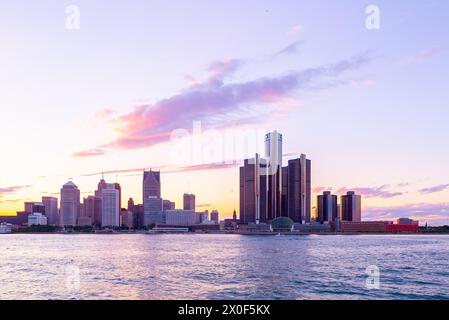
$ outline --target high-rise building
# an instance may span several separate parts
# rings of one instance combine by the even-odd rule
[[[163,206],[163,200],[159,197],[153,196],[149,196],[146,200],[144,204],[144,225],[149,226],[147,225],[156,224],[162,224],[163,222],[162,218]]]
[[[151,171],[144,171],[143,180],[143,197],[144,201],[150,197],[154,197],[161,198],[161,188],[160,171],[155,171],[149,170]]]
[[[54,197],[42,197],[42,202],[45,208],[45,214],[47,217],[47,224],[55,226],[55,225],[59,225],[59,220],[58,203],[58,199]]]
[[[183,209],[186,210],[195,210],[196,206],[195,201],[195,195],[193,194],[184,193],[183,198]]]
[[[337,199],[337,195],[332,195],[330,191],[326,191],[321,195],[317,195],[317,211],[318,209],[317,216],[317,221],[322,223],[327,222],[334,222],[339,218],[338,214]]]
[[[95,192],[95,196],[101,198],[102,196],[102,191],[108,184],[104,179],[103,177],[98,184],[97,190]],[[119,183],[111,183],[114,187],[119,193],[119,207],[121,208],[122,201],[121,200],[122,191],[121,193],[121,187]]]
[[[80,220],[82,219],[83,225],[94,225],[98,227],[102,225],[102,207],[101,205],[102,201],[101,197],[93,196],[89,196],[86,198],[84,198],[83,203],[84,207],[82,216],[80,217],[84,218],[79,220],[79,224],[81,224]]]
[[[102,190],[102,205],[101,203],[102,211],[102,226],[116,227],[120,225],[120,219],[119,214],[120,216],[119,199],[119,192],[116,188],[115,184],[107,184]]]
[[[134,226],[134,216],[132,211],[126,210],[121,210],[120,217],[121,223],[119,224],[123,227],[133,228]]]
[[[129,198],[128,202],[128,206],[127,207],[128,211],[134,212],[135,203],[134,202],[133,198]]]
[[[175,210],[175,202],[173,202],[169,200],[163,200],[163,209],[164,211],[169,210]]]
[[[311,162],[303,153],[298,159],[290,160],[286,167],[282,167],[282,135],[275,131],[265,136],[265,152],[268,159],[260,158],[258,154],[252,159],[246,159],[243,166],[240,169],[240,222],[245,224],[250,223],[266,223],[280,216],[285,216],[290,218],[297,223],[309,223],[311,220]]]
[[[24,205],[24,212],[32,213],[33,209],[33,204],[34,206],[35,202],[25,202]]]
[[[42,213],[40,214],[44,215],[46,214],[45,207],[43,203],[35,202],[32,207],[32,212],[30,213]]]
[[[254,159],[245,159],[244,164],[240,169],[240,221],[245,224],[252,223],[266,222],[268,218],[267,183],[267,163],[265,159],[260,158],[259,154],[256,154]]]
[[[288,217],[297,223],[309,223],[311,220],[311,162],[303,153],[298,159],[288,160],[288,167],[284,168],[288,171],[287,201],[288,207]]]
[[[80,191],[76,185],[71,181],[69,181],[63,186],[60,192],[60,225],[65,226],[75,226],[77,222],[77,218],[79,214],[80,204]]]
[[[356,194],[352,191],[348,191],[346,195],[341,195],[341,221],[361,222],[361,196]]]
[[[267,196],[268,204],[267,220],[271,220],[281,216],[282,202],[281,198],[282,188],[282,145],[283,139],[281,134],[276,131],[266,134],[265,139],[265,156],[268,163],[268,198]]]
[[[213,221],[217,223],[219,223],[219,214],[218,210],[212,210],[211,213],[211,221]]]

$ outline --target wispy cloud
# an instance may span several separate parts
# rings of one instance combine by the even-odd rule
[[[31,185],[24,185],[22,186],[16,186],[6,187],[0,188],[0,197],[5,195],[8,194],[12,194],[17,192],[23,189],[25,189],[31,187]]]
[[[287,35],[296,35],[304,31],[304,26],[300,24],[297,24],[293,26],[289,29],[291,30],[288,30]]]
[[[106,154],[106,149],[96,148],[94,149],[87,150],[76,152],[72,155],[72,156],[76,158],[84,158],[100,156]]]
[[[229,60],[210,64],[208,68],[211,75],[207,80],[189,88],[182,92],[171,97],[149,104],[135,106],[131,112],[122,115],[113,119],[118,135],[117,139],[106,144],[90,150],[75,153],[76,156],[88,156],[103,155],[107,149],[134,149],[150,147],[168,141],[173,130],[181,128],[190,128],[194,121],[201,121],[208,127],[221,127],[241,122],[261,121],[259,117],[249,111],[248,105],[257,105],[259,114],[264,112],[263,106],[275,104],[286,99],[294,92],[308,86],[311,82],[337,77],[344,72],[358,69],[371,60],[371,54],[367,52],[348,59],[317,67],[293,71],[277,76],[259,78],[245,82],[235,83],[224,83],[224,78],[238,69],[241,65],[241,60]]]
[[[357,194],[359,194],[367,198],[391,198],[395,197],[400,196],[404,193],[400,192],[394,191],[389,190],[390,186],[391,185],[383,185],[379,187],[361,187],[349,188],[343,187],[337,190],[336,193],[340,195],[345,194],[349,191],[353,191]]]
[[[424,194],[430,194],[439,192],[443,191],[447,189],[449,189],[449,184],[439,184],[441,185],[432,186],[434,187],[425,188],[418,190],[419,193]]]
[[[177,167],[173,166],[152,166],[151,168],[154,170],[159,170],[163,173],[169,174],[170,173],[188,172],[199,171],[217,170],[234,168],[240,165],[238,161],[233,163],[203,164]],[[85,177],[99,176],[103,174],[108,175],[108,174],[131,173],[135,173],[139,174],[143,171],[150,167],[145,168],[134,168],[118,170],[114,170],[99,172],[87,173],[80,176]]]

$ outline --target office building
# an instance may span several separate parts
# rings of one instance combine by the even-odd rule
[[[211,213],[211,218],[210,220],[215,222],[218,223],[219,223],[219,212],[216,210],[212,210]]]
[[[162,214],[163,210],[163,200],[159,197],[153,196],[149,196],[144,203],[144,225],[149,226],[147,225],[156,224],[162,224],[163,222]]]
[[[39,212],[37,212],[28,215],[28,224],[29,226],[36,225],[47,225],[47,217],[43,214]]]
[[[183,209],[186,210],[195,210],[196,206],[195,201],[195,196],[196,195],[192,194],[185,193],[183,196]]]
[[[100,227],[102,223],[102,207],[101,205],[102,201],[101,197],[93,196],[89,196],[83,199],[83,207],[82,214],[80,214],[80,218],[78,222],[79,225],[93,225],[97,227]]]
[[[164,211],[169,210],[175,210],[175,202],[173,202],[169,200],[163,200],[163,209]]]
[[[268,218],[268,205],[267,198],[268,194],[267,189],[267,161],[256,154],[254,158],[244,160],[244,165],[240,169],[240,220],[242,224],[266,222]]]
[[[341,195],[341,220],[344,221],[357,222],[361,222],[361,196],[356,194],[352,191],[348,191],[346,195]]]
[[[107,184],[102,190],[101,204],[102,216],[102,227],[116,227],[120,225],[119,217],[120,213],[119,202],[119,192],[116,188],[115,184]]]
[[[164,224],[171,225],[176,225],[185,226],[199,224],[200,222],[200,215],[193,210],[183,210],[180,209],[176,210],[169,210],[164,212],[164,217],[165,219]]]
[[[79,214],[80,206],[80,192],[77,186],[71,181],[68,181],[62,188],[60,192],[60,226],[75,226],[77,222],[77,218]]]
[[[338,214],[337,197],[336,195],[332,195],[330,191],[326,191],[321,195],[317,195],[317,222],[323,223],[335,221],[339,218]]]
[[[120,215],[120,224],[122,227],[133,228],[134,226],[134,221],[133,212],[125,209],[122,209]]]
[[[162,198],[161,197],[161,186],[160,173],[159,171],[155,171],[149,170],[151,171],[144,171],[143,178],[143,197],[144,201],[150,197]]]
[[[265,135],[265,157],[268,162],[268,169],[267,176],[268,182],[267,195],[267,204],[268,208],[267,215],[267,220],[270,221],[281,216],[282,202],[281,198],[282,188],[282,135],[275,131]]]
[[[296,223],[311,223],[311,161],[303,154],[301,154],[300,158],[291,160],[288,161],[288,165],[284,170],[288,170],[287,177],[288,181],[287,188],[287,205],[288,217]]]
[[[54,197],[42,197],[42,202],[45,208],[45,214],[47,218],[47,224],[50,225],[54,226],[59,225],[59,216],[58,203],[58,199]]]

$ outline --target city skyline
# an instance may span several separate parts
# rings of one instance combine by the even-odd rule
[[[14,2],[6,3],[0,15],[0,34],[5,41],[0,63],[2,69],[0,103],[2,107],[2,165],[0,173],[0,215],[10,215],[22,210],[23,202],[40,200],[42,196],[55,196],[71,176],[77,184],[82,198],[93,193],[102,171],[109,182],[116,181],[123,187],[122,206],[130,197],[141,204],[141,172],[146,168],[160,169],[164,177],[161,193],[180,207],[184,193],[195,193],[198,207],[211,210],[215,208],[226,218],[239,208],[238,170],[246,156],[233,154],[232,163],[215,163],[213,157],[177,164],[170,156],[173,146],[168,134],[177,129],[193,130],[199,120],[204,131],[213,128],[220,132],[230,127],[267,132],[276,129],[288,138],[283,148],[284,160],[304,153],[313,160],[312,203],[316,206],[316,196],[327,190],[340,196],[351,190],[363,196],[363,219],[393,220],[399,217],[409,217],[431,225],[449,224],[449,187],[447,127],[449,93],[445,90],[448,65],[447,23],[443,13],[449,11],[449,3],[433,0],[423,5],[401,1],[378,1],[381,15],[381,29],[366,30],[366,4],[347,0],[340,4],[329,1],[326,11],[311,2],[287,1],[280,7],[273,1],[219,4],[201,1],[174,12],[164,5],[135,1],[124,11],[119,3],[77,1],[81,11],[81,29],[69,31],[64,28],[65,5],[28,3],[29,10],[23,10]],[[209,13],[208,17],[199,16],[204,11]]]

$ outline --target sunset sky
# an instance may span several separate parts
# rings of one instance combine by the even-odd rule
[[[12,214],[22,209],[24,201],[39,201],[42,195],[59,196],[59,188],[72,177],[84,196],[93,193],[103,171],[107,181],[121,183],[124,202],[130,197],[141,202],[142,168],[162,169],[162,197],[182,206],[182,193],[189,191],[196,194],[199,209],[218,209],[223,217],[238,209],[238,164],[246,156],[225,143],[225,132],[251,132],[261,139],[266,131],[275,129],[283,134],[285,161],[305,153],[312,161],[312,181],[314,196],[325,189],[340,194],[352,189],[363,195],[363,219],[387,219],[410,217],[434,225],[449,224],[449,42],[448,1],[371,1],[349,0],[309,1],[217,1],[213,0],[173,1],[14,1],[0,2],[0,117],[1,121],[0,214]],[[181,129],[190,130],[200,124],[203,132],[212,129],[209,134],[204,134],[199,146],[192,143],[190,157],[179,157],[178,144],[170,136]],[[380,8],[380,29],[366,29],[366,7],[373,4]],[[80,29],[66,29],[66,7],[72,3],[80,10]]]

